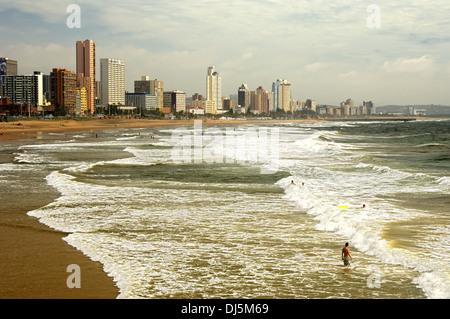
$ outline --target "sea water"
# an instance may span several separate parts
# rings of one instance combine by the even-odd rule
[[[17,147],[13,161],[0,164],[2,180],[38,174],[44,182],[59,192],[60,196],[53,203],[28,213],[52,228],[69,233],[64,240],[104,266],[105,272],[112,276],[120,289],[120,298],[450,298],[450,231],[449,227],[450,181],[450,121],[369,122],[262,123],[212,126],[218,133],[231,129],[237,131],[277,132],[276,169],[268,173],[261,170],[266,163],[259,161],[228,160],[221,162],[192,161],[176,162],[173,158],[173,151],[177,144],[173,128],[134,129],[103,132],[97,139],[90,133],[74,135],[64,139],[40,142]],[[351,268],[342,267],[341,250],[347,241],[353,258]],[[194,126],[185,126],[184,131],[194,134]],[[31,188],[29,184],[16,187]]]

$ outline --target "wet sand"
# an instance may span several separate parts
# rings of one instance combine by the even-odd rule
[[[94,262],[79,251],[66,243],[63,239],[67,234],[56,231],[42,224],[36,219],[27,215],[28,211],[41,207],[51,202],[59,196],[57,192],[49,187],[44,186],[41,193],[31,201],[24,201],[23,197],[30,194],[20,194],[14,189],[3,192],[0,196],[2,204],[0,208],[0,299],[112,299],[118,297],[119,291],[112,279],[106,275],[100,263]],[[72,272],[67,272],[67,267],[72,264],[77,264],[80,268],[80,278],[81,288],[68,288],[67,281]]]

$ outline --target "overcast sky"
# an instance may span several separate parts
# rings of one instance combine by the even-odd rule
[[[91,39],[96,41],[97,67],[102,57],[124,59],[126,63],[126,89],[133,93],[134,81],[145,75],[164,81],[164,90],[183,90],[190,96],[195,93],[205,94],[206,88],[205,79],[208,65],[213,65],[222,77],[224,95],[235,94],[242,83],[246,83],[254,91],[259,85],[270,91],[275,79],[288,79],[292,84],[292,98],[301,100],[314,99],[319,104],[337,105],[348,98],[353,98],[356,104],[371,100],[378,106],[390,104],[450,104],[450,1],[446,0],[369,0],[283,0],[167,0],[149,1],[129,0],[125,1],[83,0],[0,0],[0,55],[19,61],[19,74],[30,74],[36,69],[48,74],[54,66],[75,71],[75,41]],[[68,28],[66,19],[72,14],[66,10],[69,4],[78,4],[81,10],[81,28]],[[380,8],[380,20],[375,19],[377,11],[371,8]]]

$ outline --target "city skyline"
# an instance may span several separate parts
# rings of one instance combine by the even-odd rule
[[[35,70],[47,74],[55,67],[76,71],[75,42],[89,38],[96,41],[96,56],[126,60],[127,65],[126,90],[133,93],[134,81],[145,75],[165,81],[165,90],[182,90],[190,96],[195,93],[205,94],[204,71],[206,65],[215,65],[223,80],[223,95],[237,94],[239,87],[246,82],[252,91],[259,87],[270,88],[275,79],[287,79],[291,84],[291,98],[300,100],[313,99],[319,104],[337,105],[350,96],[358,104],[371,99],[378,105],[395,104],[449,104],[450,96],[447,89],[450,77],[450,64],[447,53],[450,48],[449,24],[450,4],[445,1],[417,1],[408,5],[401,2],[379,1],[381,27],[369,27],[368,20],[373,13],[367,4],[350,1],[323,4],[318,1],[303,3],[296,1],[260,1],[257,6],[251,1],[232,1],[225,3],[213,1],[147,3],[142,1],[109,4],[102,0],[91,3],[79,2],[81,22],[80,28],[69,28],[66,23],[71,13],[66,10],[71,1],[44,1],[37,3],[19,0],[14,2],[0,1],[0,30],[4,42],[0,55],[19,61],[19,74],[32,74]],[[97,63],[97,82],[100,73]]]

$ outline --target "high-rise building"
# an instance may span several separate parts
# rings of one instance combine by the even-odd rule
[[[238,105],[239,105],[244,108],[246,113],[250,105],[250,91],[247,84],[242,84],[240,88],[238,90]]]
[[[105,106],[112,105],[125,105],[125,60],[106,58],[101,58],[100,61],[101,85],[101,104]]]
[[[50,83],[51,89],[50,98],[52,103],[56,108],[58,110],[63,113],[76,114],[76,73],[69,71],[65,69],[58,68],[54,68],[50,74]]]
[[[317,106],[316,101],[311,99],[307,99],[305,103],[305,107],[309,110],[315,112],[317,111]]]
[[[253,114],[260,114],[267,113],[269,112],[269,108],[268,91],[264,90],[262,86],[259,86],[255,91],[251,91],[251,95],[250,110]]]
[[[270,91],[271,92],[267,92],[268,96],[269,112],[274,112],[276,111],[275,107],[274,98],[274,92]]]
[[[156,99],[156,108],[161,110],[164,106],[163,94],[164,92],[163,85],[163,81],[160,81],[156,79],[154,80],[150,80],[149,76],[141,76],[141,80],[139,80],[135,81],[135,93],[142,93],[155,95]]]
[[[86,91],[87,109],[89,114],[94,114],[95,108],[95,94],[96,76],[95,72],[96,68],[95,57],[95,41],[91,40],[87,40],[83,41],[76,41],[76,62],[77,84],[78,87],[85,87]]]
[[[37,71],[32,75],[4,75],[0,76],[2,79],[0,86],[0,90],[3,98],[9,98],[12,104],[19,104],[30,105],[43,106],[43,74]]]
[[[0,76],[3,75],[18,75],[18,63],[16,60],[12,60],[8,58],[2,57],[0,57]]]
[[[76,110],[75,112],[76,116],[82,116],[86,114],[88,110],[87,105],[87,89],[84,87],[79,87],[77,88],[76,89]]]
[[[186,108],[186,93],[181,91],[175,90],[174,91],[170,91],[166,92],[163,93],[164,99],[164,109],[169,109],[170,107],[170,113],[174,114],[174,113],[183,111],[184,112]]]
[[[195,93],[192,97],[192,101],[202,101],[203,99],[203,95],[198,94],[200,93]]]
[[[222,101],[222,79],[219,74],[215,70],[215,66],[209,66],[207,71],[206,86],[206,97],[207,101],[213,101],[215,104],[209,103],[212,107],[212,114],[221,113],[223,112]]]
[[[277,79],[277,81],[273,83],[272,88],[273,88],[274,96],[274,106],[275,110],[280,109],[286,111],[286,112],[290,110],[291,90],[291,83],[286,80],[282,79]]]
[[[222,100],[223,105],[223,109],[226,111],[231,111],[231,109],[234,113],[235,109],[235,100],[228,98],[223,98],[223,102]]]
[[[373,102],[371,101],[365,102],[367,101],[363,101],[363,105],[366,109],[367,115],[372,115],[376,113],[375,111],[375,107]]]

